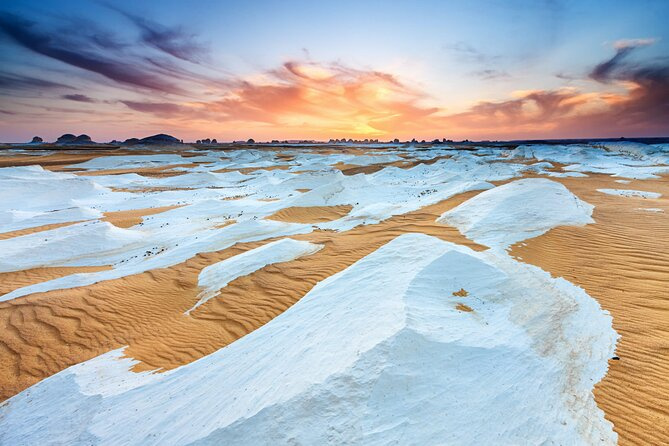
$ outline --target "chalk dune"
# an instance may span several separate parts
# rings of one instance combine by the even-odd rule
[[[556,382],[583,383],[578,410],[586,411],[576,424],[542,424],[546,440],[572,441],[629,444],[669,444],[669,356],[668,311],[669,251],[663,241],[669,233],[669,157],[661,147],[634,147],[633,159],[628,148],[523,146],[516,149],[483,149],[473,152],[434,148],[430,151],[318,147],[301,150],[240,150],[189,153],[138,151],[3,156],[0,160],[5,167],[39,164],[52,172],[6,170],[6,188],[15,178],[45,178],[41,189],[47,194],[52,180],[70,185],[74,200],[53,204],[47,197],[30,211],[47,224],[32,226],[15,202],[0,210],[0,239],[10,254],[42,233],[47,247],[79,231],[78,221],[59,221],[70,215],[86,215],[89,232],[102,220],[127,233],[127,242],[116,242],[123,232],[100,231],[100,256],[50,253],[51,264],[38,266],[0,273],[0,296],[19,292],[20,297],[0,301],[0,399],[11,398],[0,416],[0,440],[28,444],[46,438],[24,432],[17,412],[40,416],[32,406],[29,387],[35,385],[35,401],[47,402],[59,381],[53,375],[79,363],[62,375],[107,366],[110,383],[148,389],[162,379],[187,383],[190,370],[216,366],[216,358],[236,358],[226,351],[267,335],[282,317],[300,321],[300,299],[360,271],[359,263],[374,265],[369,274],[379,277],[392,272],[377,268],[392,264],[392,247],[414,244],[405,234],[419,233],[417,259],[453,249],[507,272],[524,270],[527,291],[541,275],[536,265],[562,281],[554,282],[578,303],[535,308],[527,303],[509,321],[522,327],[528,310],[563,323],[565,342],[585,342],[573,352],[592,352],[586,367],[567,366]],[[461,318],[500,328],[493,294],[482,301],[475,284],[484,279],[475,277],[443,293],[444,303]],[[209,440],[261,442],[262,429],[275,429],[262,410],[299,421],[300,408],[286,401],[266,407],[233,429],[212,422]],[[101,438],[119,439],[132,431],[116,432],[99,419],[89,427]],[[408,312],[422,315],[413,330],[437,336],[420,304]],[[582,311],[586,321],[598,321],[594,332],[588,323],[572,324],[569,318]],[[389,401],[378,406],[378,414],[393,414]],[[39,292],[20,294],[22,288],[39,285],[45,288]],[[358,434],[342,430],[340,439],[353,441]],[[105,383],[88,377],[90,391]],[[323,419],[323,429],[335,421],[334,412]],[[529,421],[517,432],[536,439],[528,429]],[[59,398],[77,398],[78,391],[65,391]],[[516,438],[516,431],[498,431],[506,439]],[[552,292],[540,287],[532,291],[546,297]],[[531,372],[527,379],[544,379],[547,375]],[[64,285],[73,275],[81,276],[73,286]],[[623,192],[602,193],[620,189],[620,176],[626,181]],[[353,389],[347,384],[338,390],[349,396]],[[297,430],[294,437],[306,439],[307,431]],[[272,337],[278,349],[285,348],[279,338]],[[610,359],[617,334],[616,359]],[[303,345],[307,352],[318,351],[317,346]],[[390,303],[397,290],[388,288]],[[585,289],[583,295],[567,281]],[[273,253],[272,245],[287,248]]]

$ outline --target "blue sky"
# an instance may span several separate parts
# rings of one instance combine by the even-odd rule
[[[211,1],[112,2],[28,0],[1,6],[0,43],[3,67],[0,71],[0,110],[6,119],[0,126],[0,140],[23,140],[37,132],[50,139],[63,132],[86,132],[101,140],[141,135],[156,130],[175,133],[185,138],[214,137],[225,140],[251,136],[276,138],[363,136],[384,138],[392,136],[493,138],[575,136],[614,136],[667,133],[667,126],[641,115],[638,122],[628,122],[621,104],[638,114],[640,96],[665,95],[669,47],[669,1],[588,1],[348,1],[330,2],[286,1],[225,2]],[[606,78],[592,79],[592,69],[615,56],[625,41],[631,48]],[[557,95],[564,106],[545,114],[543,95],[527,99],[531,91]],[[95,59],[95,69],[70,59],[76,51]],[[638,83],[648,66],[654,68],[652,82]],[[654,99],[655,115],[668,112],[665,102]],[[593,117],[590,129],[577,121],[584,115]],[[607,129],[605,112],[618,117]],[[498,104],[493,113],[488,105],[481,114],[480,104]]]

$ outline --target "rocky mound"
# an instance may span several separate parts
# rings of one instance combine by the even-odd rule
[[[146,137],[139,140],[138,142],[142,144],[181,144],[181,140],[178,139],[170,135],[164,134],[159,134],[147,137]]]

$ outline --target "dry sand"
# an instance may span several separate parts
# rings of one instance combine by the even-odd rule
[[[75,224],[81,221],[74,221],[72,222],[68,222],[51,224],[39,226],[23,229],[2,233],[0,233],[0,240],[3,240],[35,233],[67,226]]]
[[[127,354],[141,361],[136,370],[177,367],[211,353],[261,326],[291,306],[320,281],[345,268],[399,235],[408,232],[422,232],[477,249],[484,248],[466,239],[455,229],[434,223],[437,216],[477,193],[466,193],[436,205],[374,225],[364,226],[345,232],[322,231],[294,237],[326,245],[319,253],[289,262],[268,266],[254,273],[232,281],[216,299],[210,300],[188,316],[182,314],[198,301],[197,277],[201,269],[211,264],[271,241],[241,244],[219,252],[199,255],[179,265],[80,288],[38,293],[0,304],[0,398],[4,399],[56,372],[110,350],[129,344]]]
[[[293,166],[289,165],[273,165],[275,166],[255,167],[243,168],[239,169],[231,168],[227,168],[215,170],[212,172],[216,173],[239,172],[243,174],[247,174],[262,170],[270,171],[273,170],[287,170]]]
[[[608,375],[597,385],[594,393],[599,406],[613,424],[621,445],[669,445],[669,198],[669,176],[658,180],[633,181],[629,184],[621,184],[606,176],[594,175],[588,178],[558,180],[579,197],[595,206],[593,217],[597,223],[581,227],[566,226],[556,228],[541,236],[513,246],[512,254],[524,262],[534,264],[583,288],[613,315],[613,327],[622,336],[617,347],[618,360],[610,359]],[[599,188],[617,188],[655,191],[664,194],[660,199],[631,198],[608,195],[595,191]],[[639,208],[661,208],[665,212],[647,212]]]
[[[323,206],[301,207],[291,207],[285,208],[266,218],[279,221],[298,223],[315,223],[333,221],[345,216],[349,213],[352,208],[350,205],[340,205],[336,206]]]
[[[82,176],[91,176],[114,175],[133,173],[147,177],[162,178],[183,175],[189,172],[185,171],[172,169],[183,167],[184,168],[192,168],[197,166],[197,163],[185,163],[179,164],[167,165],[154,167],[136,168],[115,169],[84,171],[73,168],[64,168],[62,171],[76,174]]]
[[[90,266],[88,267],[43,267],[11,272],[6,272],[0,273],[0,295],[6,294],[19,288],[77,273],[96,272],[106,270],[112,268],[109,266]]]
[[[189,316],[182,314],[198,300],[197,277],[202,268],[273,240],[241,244],[219,252],[198,255],[181,264],[83,288],[35,294],[0,304],[0,399],[4,399],[62,369],[118,347],[129,345],[127,354],[141,361],[136,370],[170,369],[205,356],[265,324],[292,305],[320,281],[345,268],[404,232],[421,232],[478,249],[485,249],[462,236],[456,229],[433,222],[442,213],[478,193],[470,192],[409,214],[342,233],[323,231],[293,237],[325,245],[319,253],[288,262],[272,265],[232,281],[218,297],[207,302]],[[608,176],[592,175],[587,178],[556,178],[582,199],[596,206],[594,213],[596,223],[582,227],[560,227],[511,248],[514,256],[581,286],[613,315],[614,328],[622,335],[617,352],[619,359],[611,359],[609,373],[595,389],[596,400],[620,436],[620,444],[669,444],[669,267],[669,177],[621,184]],[[3,292],[84,269],[39,268],[0,275]],[[327,221],[350,212],[346,207],[289,208],[270,217],[277,220],[299,222]],[[109,153],[59,154],[39,159],[53,169]],[[598,188],[640,189],[663,193],[660,199],[626,198],[596,192]],[[109,214],[110,221],[121,227],[137,223],[151,209]],[[378,166],[334,165],[346,174],[379,171]],[[468,312],[466,289],[449,296],[458,310]],[[3,165],[35,164],[36,157],[4,157]],[[168,167],[142,171],[145,175],[171,173]],[[391,164],[408,168],[422,162],[403,161]],[[17,231],[0,235],[5,238],[22,235]],[[642,208],[661,208],[664,213],[648,212]],[[26,231],[50,229],[44,226]]]
[[[103,214],[105,216],[100,220],[106,221],[120,228],[129,228],[138,224],[142,223],[144,216],[154,215],[173,209],[180,207],[179,205],[171,205],[173,206],[168,206],[131,210],[111,212],[107,212]]]

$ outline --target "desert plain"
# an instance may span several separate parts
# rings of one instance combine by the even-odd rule
[[[0,152],[0,410],[0,444],[388,444],[405,438],[409,444],[669,444],[669,144],[625,141],[539,144],[327,144],[155,145],[93,149],[70,147],[8,147]]]

